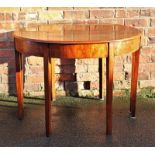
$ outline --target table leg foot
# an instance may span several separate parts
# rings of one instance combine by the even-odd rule
[[[18,113],[18,118],[19,120],[23,120],[24,116],[24,112],[20,113]]]
[[[102,101],[106,99],[103,97],[99,99],[102,100]]]
[[[136,119],[136,117],[131,115],[133,114],[130,112],[129,113],[129,118],[134,119]]]
[[[134,120],[137,118],[135,117],[131,117],[133,116],[129,117]]]

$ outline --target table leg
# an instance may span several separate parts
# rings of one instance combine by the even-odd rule
[[[18,117],[19,119],[23,119],[24,113],[24,106],[23,91],[23,58],[22,54],[15,50],[15,54],[16,70],[16,91],[17,95],[18,107]]]
[[[102,101],[104,98],[104,94],[103,90],[104,86],[104,59],[103,58],[99,58],[99,97]]]
[[[132,54],[132,68],[131,83],[131,87],[130,102],[130,111],[131,117],[135,117],[136,105],[136,96],[137,88],[138,76],[139,60],[140,52],[140,48],[139,50],[133,53]]]
[[[52,67],[51,73],[52,79],[51,77],[52,82],[52,86],[51,95],[51,99],[53,102],[56,98],[55,84],[55,59],[53,58],[51,58],[51,69]]]
[[[113,90],[113,74],[114,58],[114,54],[112,49],[111,51],[109,51],[108,57],[106,59],[106,133],[107,135],[111,135],[112,133],[112,106]]]
[[[51,132],[51,83],[52,85],[51,76],[51,58],[50,53],[47,49],[47,51],[44,50],[44,77],[45,93],[45,115],[46,131],[46,135],[48,138]]]

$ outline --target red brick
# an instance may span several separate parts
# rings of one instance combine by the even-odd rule
[[[155,27],[150,27],[152,28],[148,28],[147,33],[147,35],[152,36],[154,36],[155,34]]]
[[[7,34],[5,33],[0,33],[0,41],[5,41],[7,38]]]
[[[150,72],[139,72],[138,77],[139,80],[149,80],[150,78]]]
[[[10,66],[8,69],[9,76],[10,75],[14,75],[15,76],[16,69],[15,66]]]
[[[150,72],[150,64],[148,63],[140,63],[139,66],[139,72]]]
[[[14,43],[13,42],[5,41],[1,42],[0,40],[0,49],[10,49],[14,48]]]
[[[95,18],[99,19],[104,18],[110,18],[114,17],[114,11],[115,10],[111,9],[106,10],[108,9],[105,9],[101,10],[90,10],[90,18],[94,19]]]
[[[141,9],[140,12],[140,16],[148,16],[149,18],[150,14],[150,9]]]
[[[151,17],[155,17],[155,9],[153,8],[154,9],[150,9],[150,15]]]
[[[114,72],[114,80],[124,80],[125,78],[125,74],[123,72],[119,71],[120,72]]]
[[[151,78],[149,79],[154,80],[155,78],[155,72],[151,72]]]
[[[139,17],[139,11],[140,13],[139,9],[131,9],[127,10],[127,16],[128,18]]]
[[[146,18],[139,18],[135,19],[125,19],[125,25],[131,26],[144,27],[149,26],[149,20]]]
[[[90,82],[90,87],[91,91],[93,89],[99,89],[99,82],[97,81],[94,81]]]
[[[155,18],[151,18],[150,20],[151,24],[150,22],[151,26],[155,26]]]
[[[152,37],[148,37],[148,44],[155,44],[155,36],[150,36]]]
[[[144,47],[141,49],[141,53],[140,62],[144,63],[145,62],[151,62],[152,61],[151,58],[151,52],[153,50],[149,47]]]
[[[151,57],[152,62],[155,62],[155,56],[154,53]]]
[[[15,66],[15,60],[13,56],[13,58],[11,57],[7,57],[4,59],[0,59],[0,64],[3,64],[5,66]]]
[[[26,20],[26,12],[20,12],[18,15],[18,20]]]
[[[119,18],[125,18],[126,16],[126,11],[123,9],[116,9],[116,17]]]
[[[122,56],[116,56],[115,59],[115,64],[120,64],[118,65],[123,64],[124,61]]]
[[[150,72],[155,72],[155,63],[152,63],[148,66],[150,66]]]
[[[151,58],[152,62],[155,62],[155,48],[152,48],[150,49],[151,53]]]
[[[14,50],[0,50],[0,56],[1,58],[10,57],[10,58],[14,57]]]
[[[64,19],[85,19],[89,18],[89,11],[87,10],[80,10],[76,11],[74,10],[72,11],[64,11]]]
[[[29,83],[40,83],[44,81],[44,79],[43,75],[41,76],[37,76],[33,75],[35,76],[28,75],[27,77],[26,75],[26,82]]]
[[[5,20],[12,20],[12,13],[6,13],[5,16]]]
[[[0,21],[2,21],[6,18],[5,17],[4,13],[0,13]]]
[[[142,51],[140,57],[140,62],[144,63],[148,63],[151,62],[151,54],[147,53],[144,52],[146,51]]]
[[[119,72],[123,71],[123,67],[124,68],[122,64],[115,64],[114,71],[115,72]]]

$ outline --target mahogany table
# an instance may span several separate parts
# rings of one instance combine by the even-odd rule
[[[136,95],[138,75],[139,58],[140,50],[140,31],[134,28],[121,25],[105,24],[44,24],[40,24],[27,28],[22,28],[14,32],[15,49],[16,69],[16,83],[18,102],[18,116],[21,120],[24,114],[23,105],[23,55],[29,55],[42,56],[44,59],[44,73],[45,95],[45,112],[46,132],[46,136],[49,136],[51,132],[51,102],[55,97],[55,90],[54,86],[55,82],[54,75],[54,58],[68,58],[66,59],[74,58],[78,59],[87,58],[99,58],[99,86],[100,98],[104,97],[103,96],[103,86],[104,66],[103,61],[106,57],[106,134],[112,134],[112,111],[113,83],[113,79],[114,57],[123,54],[132,53],[132,65],[131,86],[130,109],[131,117],[135,117],[136,101]]]

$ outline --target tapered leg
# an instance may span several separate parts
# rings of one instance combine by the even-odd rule
[[[104,85],[104,59],[103,58],[99,58],[99,97],[102,101],[104,98],[104,91],[103,93]]]
[[[113,73],[114,59],[114,55],[113,50],[110,51],[109,49],[109,53],[107,58],[106,59],[106,133],[107,135],[111,135],[112,133],[112,106],[113,90]]]
[[[24,110],[23,103],[24,105],[23,92],[23,58],[22,54],[15,50],[15,54],[16,68],[16,91],[17,95],[18,107],[18,117],[19,119],[23,119],[24,114]]]
[[[130,111],[131,117],[135,117],[136,105],[136,96],[137,88],[138,74],[139,62],[140,50],[137,51],[133,53],[132,54],[132,68],[131,83],[131,87],[130,102]]]
[[[51,73],[52,79],[51,77],[52,82],[52,86],[51,95],[51,99],[53,102],[56,98],[56,94],[55,85],[55,59],[53,58],[51,58],[51,70],[52,68]]]
[[[51,83],[52,85],[51,76],[51,61],[50,52],[48,50],[44,50],[44,77],[45,93],[45,115],[46,131],[46,136],[48,137],[50,135],[51,131]]]

